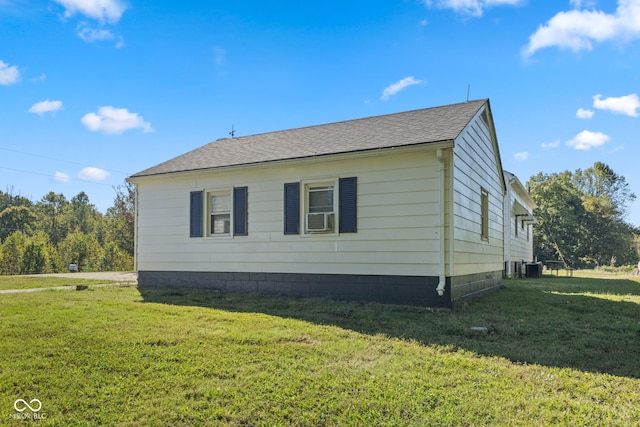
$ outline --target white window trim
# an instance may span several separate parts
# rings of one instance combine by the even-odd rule
[[[338,229],[339,219],[339,205],[339,177],[331,177],[329,178],[320,178],[300,181],[301,200],[300,207],[301,229],[300,237],[314,237],[335,236],[339,235]],[[314,187],[321,187],[324,186],[333,186],[333,208],[334,222],[332,231],[318,232],[313,231],[311,232],[307,230],[307,213],[309,213],[309,188]]]
[[[204,190],[205,203],[203,203],[204,215],[203,215],[205,223],[204,226],[204,237],[211,239],[233,239],[234,221],[234,187],[220,187],[218,188],[208,188]],[[210,196],[214,194],[222,194],[224,193],[228,193],[230,198],[229,215],[229,233],[222,233],[216,234],[212,233],[211,226]]]

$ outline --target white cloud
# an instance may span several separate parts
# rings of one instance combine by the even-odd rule
[[[624,42],[636,38],[640,38],[640,0],[618,0],[618,6],[614,14],[610,14],[594,9],[589,10],[581,9],[581,7],[590,5],[590,2],[571,1],[571,4],[578,9],[558,13],[545,24],[540,26],[535,33],[529,37],[529,42],[522,52],[523,56],[532,56],[537,50],[554,46],[564,49],[569,49],[575,52],[593,49],[593,42],[616,41]]]
[[[396,94],[402,90],[412,85],[415,85],[423,83],[423,81],[410,76],[401,80],[390,85],[384,89],[382,94],[381,99],[386,101],[392,96]]]
[[[126,9],[128,7],[119,0],[54,0],[65,8],[64,16],[68,18],[72,16],[76,13],[79,13],[89,18],[95,19],[101,22],[117,23]]]
[[[111,106],[104,106],[99,108],[97,114],[93,113],[89,113],[82,117],[81,122],[89,129],[93,131],[102,131],[109,134],[119,134],[127,130],[139,128],[145,133],[154,131],[150,123],[144,121],[144,119],[136,113],[130,113],[127,109],[121,108],[115,108]]]
[[[444,8],[451,9],[458,13],[465,15],[476,17],[481,17],[485,9],[496,6],[510,5],[513,6],[523,3],[523,0],[426,0],[426,4],[430,7],[434,5],[439,8]]]
[[[567,142],[567,145],[577,150],[583,150],[587,151],[592,148],[601,146],[605,144],[610,138],[609,136],[603,133],[599,132],[593,132],[585,130],[576,135],[573,139]]]
[[[570,3],[573,8],[577,9],[590,7],[594,7],[597,1],[593,0],[570,0]]]
[[[615,148],[608,152],[611,154],[624,150],[624,145],[620,146]]]
[[[560,140],[549,143],[542,143],[541,145],[543,149],[548,149],[557,148],[560,144]]]
[[[608,110],[614,113],[627,115],[633,117],[638,117],[638,109],[640,109],[640,99],[636,93],[619,97],[611,97],[602,99],[602,95],[598,94],[593,97],[594,102],[593,104],[594,108]]]
[[[98,41],[113,40],[115,37],[110,30],[102,28],[97,29],[91,28],[85,23],[81,23],[79,26],[79,30],[78,35],[83,41],[90,43]]]
[[[53,113],[61,109],[62,109],[63,102],[58,100],[54,101],[51,101],[47,99],[47,100],[35,103],[29,108],[28,112],[42,115],[43,114],[49,112]]]
[[[41,72],[40,76],[36,77],[31,79],[31,82],[36,83],[44,83],[46,80],[46,74],[42,73]]]
[[[17,66],[10,66],[1,60],[0,61],[0,85],[10,85],[16,83],[20,80],[20,72]]]
[[[518,152],[514,154],[514,158],[517,160],[523,161],[528,159],[529,155],[529,153],[527,152]]]
[[[581,108],[579,108],[576,113],[576,117],[582,119],[591,119],[594,115],[594,111],[588,110]]]
[[[56,171],[53,178],[56,182],[65,183],[69,182],[70,181],[70,177],[66,174],[62,172]]]
[[[104,180],[110,176],[110,173],[105,170],[94,167],[86,167],[79,172],[78,177],[83,180],[94,181],[100,181]]]

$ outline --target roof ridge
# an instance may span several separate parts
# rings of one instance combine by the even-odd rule
[[[215,140],[132,175],[134,177],[255,164],[267,163],[277,161],[350,153],[455,140],[483,106],[488,104],[488,98],[458,103],[328,123]]]
[[[237,140],[244,138],[262,136],[277,133],[294,131],[315,128],[319,127],[349,123],[358,121],[378,119],[391,116],[414,113],[421,111],[455,107],[459,105],[475,103],[486,103],[490,98],[482,98],[480,99],[470,100],[456,103],[409,110],[363,117],[359,118],[347,119],[334,122],[317,123],[312,125],[302,126],[292,128],[277,130],[262,132],[236,137],[229,138],[227,137],[219,138],[204,145],[206,145],[220,141]]]

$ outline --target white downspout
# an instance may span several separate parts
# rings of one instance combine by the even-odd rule
[[[439,282],[436,290],[439,296],[443,296],[445,292],[446,279],[445,266],[446,257],[445,250],[445,180],[445,171],[446,173],[444,154],[443,149],[437,149],[438,170],[439,190],[439,207],[439,227],[438,231],[439,245]]]

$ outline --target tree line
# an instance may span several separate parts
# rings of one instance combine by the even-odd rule
[[[81,271],[119,271],[133,270],[135,205],[135,187],[129,183],[117,187],[113,205],[103,215],[91,203],[84,191],[67,201],[64,195],[50,192],[36,202],[9,191],[0,193],[0,274],[30,274],[67,271],[70,264],[76,264]],[[626,222],[629,206],[636,198],[624,176],[617,174],[607,164],[597,162],[589,169],[547,174],[540,173],[531,177],[526,184],[537,207],[534,214],[538,222],[534,227],[534,254],[538,260],[561,260],[568,268],[592,268],[602,266],[636,265],[640,257],[640,230]]]
[[[116,194],[112,206],[103,214],[91,203],[86,193],[81,192],[69,200],[61,193],[50,192],[35,202],[23,196],[14,194],[13,190],[0,191],[0,274],[36,274],[68,271],[70,265],[75,263],[80,271],[126,271],[133,270],[135,205],[135,190],[132,184],[125,184],[115,188]]]
[[[534,214],[538,222],[534,228],[534,254],[540,260],[560,260],[568,267],[577,268],[612,267],[637,264],[640,256],[640,230],[626,222],[629,206],[636,198],[624,176],[617,174],[608,165],[597,161],[593,166],[587,169],[548,174],[540,173],[531,177],[527,184],[532,198],[537,205]]]

